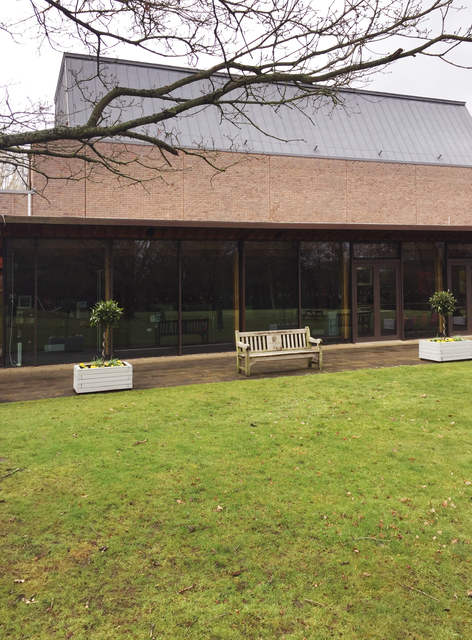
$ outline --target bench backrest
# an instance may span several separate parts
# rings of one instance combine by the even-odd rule
[[[302,329],[280,330],[249,332],[235,332],[236,342],[239,341],[249,345],[252,352],[271,351],[281,351],[295,349],[306,348],[310,347],[308,339],[310,335],[309,326]]]
[[[210,318],[206,317],[207,318],[190,318],[182,319],[181,323],[182,327],[182,334],[199,334],[208,330]],[[169,335],[177,335],[179,328],[178,319],[173,319],[171,320],[163,320],[156,324],[156,330],[158,334],[162,336]]]

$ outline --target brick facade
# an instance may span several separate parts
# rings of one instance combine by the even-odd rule
[[[35,178],[36,186],[45,197],[33,196],[32,216],[188,221],[356,224],[363,223],[413,225],[472,225],[472,169],[423,165],[337,160],[282,156],[252,155],[221,153],[214,159],[218,166],[228,167],[224,172],[218,173],[201,159],[183,155],[174,163],[177,170],[160,174],[144,167],[134,167],[143,184],[125,184],[110,173],[103,170],[94,171],[89,179],[83,180],[84,170],[82,161],[66,162],[48,158],[41,167],[57,176],[74,175],[75,180],[50,180],[46,185],[40,176]],[[0,193],[0,214],[27,216],[27,197]],[[146,158],[146,163],[158,161],[151,151],[151,158]]]

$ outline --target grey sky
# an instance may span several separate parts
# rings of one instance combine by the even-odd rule
[[[419,56],[413,59],[402,60],[395,63],[386,71],[377,71],[362,88],[388,92],[455,100],[466,101],[469,109],[472,113],[472,70],[460,69],[450,66],[438,59]],[[61,53],[52,50],[45,43],[39,52],[37,43],[30,41],[18,45],[4,32],[0,31],[0,54],[2,62],[0,69],[0,84],[3,88],[7,85],[11,101],[15,106],[26,103],[28,98],[34,101],[43,100],[52,104],[62,57]],[[456,55],[456,61],[464,65],[472,65],[472,44],[465,44]],[[472,23],[472,1],[468,0],[466,7],[456,18],[457,25]],[[117,52],[115,57],[152,62],[157,60],[133,50],[123,53]],[[179,60],[175,63],[179,66],[186,66]],[[72,51],[83,53],[77,50],[77,43]],[[165,62],[169,64],[168,58]]]

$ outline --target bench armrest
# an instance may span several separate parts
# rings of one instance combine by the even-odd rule
[[[250,345],[242,342],[240,341],[239,341],[236,343],[237,347],[238,347],[244,350],[250,350]]]
[[[309,337],[308,339],[311,344],[315,344],[320,346],[322,342],[322,339],[314,339],[316,338]]]

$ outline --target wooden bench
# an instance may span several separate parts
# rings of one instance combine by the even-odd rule
[[[209,343],[209,331],[210,317],[204,318],[189,318],[181,320],[181,329],[182,335],[199,335],[202,339],[202,344]],[[155,325],[155,346],[161,346],[161,337],[179,335],[179,324],[177,319],[171,320],[163,320]]]
[[[237,373],[244,371],[246,376],[250,376],[251,361],[257,362],[264,359],[271,361],[290,359],[305,359],[309,368],[314,362],[318,364],[318,370],[322,369],[322,356],[321,339],[311,338],[309,326],[302,329],[279,330],[252,332],[235,332],[237,355]]]

